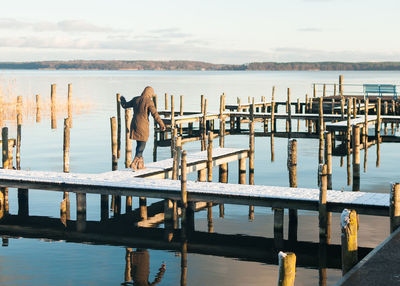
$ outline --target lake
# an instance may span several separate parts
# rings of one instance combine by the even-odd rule
[[[23,96],[25,102],[39,94],[43,100],[50,98],[50,84],[57,84],[57,100],[65,100],[67,96],[67,85],[72,82],[72,97],[88,104],[92,107],[81,114],[74,114],[71,132],[70,172],[85,173],[99,173],[111,170],[110,117],[116,116],[115,94],[119,93],[129,99],[140,94],[145,86],[151,85],[157,94],[159,109],[164,107],[164,93],[175,95],[175,106],[179,108],[179,96],[184,95],[184,110],[200,110],[200,94],[208,98],[208,111],[219,111],[219,95],[226,93],[226,103],[235,103],[238,96],[246,103],[249,96],[258,99],[264,95],[270,102],[272,86],[276,86],[276,100],[286,100],[287,87],[291,89],[292,102],[299,98],[303,102],[306,93],[312,94],[312,83],[337,83],[339,74],[343,74],[345,84],[381,83],[400,84],[400,72],[333,72],[309,71],[303,72],[177,71],[21,71],[3,70],[0,74],[0,85],[6,95]],[[0,249],[0,285],[121,285],[125,280],[125,265],[126,247],[130,248],[144,270],[144,280],[148,279],[148,284],[138,281],[135,285],[149,285],[153,282],[163,285],[180,285],[181,259],[179,252],[159,249],[145,249],[135,245],[98,245],[30,238],[8,238],[8,244]],[[188,252],[187,285],[277,285],[278,267],[265,262]],[[50,118],[44,115],[40,123],[35,123],[33,119],[25,118],[22,128],[21,168],[27,170],[63,171],[63,120],[66,114],[58,117],[56,130],[50,129]],[[218,218],[218,206],[213,207],[215,233],[273,238],[273,213],[270,208],[255,208],[255,220],[248,220],[248,207],[225,205],[225,218]],[[274,138],[275,161],[271,161],[270,137],[256,137],[255,152],[255,184],[283,186],[289,186],[287,166],[287,138]],[[376,166],[376,145],[368,149],[367,172],[361,171],[361,191],[389,192],[391,182],[397,179],[399,174],[397,167],[400,157],[397,145],[385,142],[381,145],[380,166]],[[318,150],[318,139],[298,139],[298,186],[317,188]],[[359,245],[365,247],[375,247],[389,235],[389,218],[360,216]],[[29,195],[30,215],[59,218],[59,206],[63,194],[31,190]],[[318,218],[316,213],[303,211],[299,213],[299,241],[318,242]],[[351,186],[347,186],[346,165],[340,168],[340,157],[333,157],[333,189],[351,191]],[[317,269],[297,266],[296,285],[318,285],[319,274]],[[99,196],[87,195],[87,220],[100,220]],[[248,148],[248,137],[244,135],[226,136],[225,147]],[[207,211],[196,213],[196,231],[207,232]],[[332,244],[340,244],[339,216],[334,214],[332,224]],[[341,269],[327,269],[327,285],[333,285],[341,276]],[[15,189],[9,189],[10,214],[17,214],[17,193]],[[153,149],[153,129],[144,153],[145,162],[151,162]],[[170,147],[158,147],[158,160],[170,158]],[[237,163],[232,163],[229,169],[229,182],[237,182]],[[189,152],[200,151],[200,142],[186,143],[183,148]],[[9,127],[9,138],[16,138],[15,122],[5,121],[4,125]],[[71,198],[71,220],[76,216],[74,198]],[[124,167],[124,153],[122,149],[119,169]],[[161,278],[155,279],[162,267]],[[134,207],[138,206],[137,197],[133,202]],[[256,130],[261,130],[261,126],[256,124]]]

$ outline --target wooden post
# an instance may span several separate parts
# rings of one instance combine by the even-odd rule
[[[41,120],[40,102],[40,95],[38,94],[36,94],[36,121],[38,124]]]
[[[118,92],[116,95],[117,113],[117,122],[118,126],[117,131],[117,156],[118,160],[120,158],[121,150],[121,106],[120,95]]]
[[[329,237],[328,228],[328,224],[327,201],[327,165],[324,165],[320,164],[319,167],[320,184],[319,207],[319,239],[320,243],[322,243],[326,244],[328,241],[328,235]]]
[[[368,120],[369,104],[369,100],[367,97],[364,102],[365,104],[364,103],[365,108],[364,113],[364,130],[363,134],[364,138],[364,145],[365,151],[368,147]]]
[[[52,84],[51,87],[51,129],[55,129],[57,128],[56,115],[56,84]]]
[[[323,97],[327,96],[326,95],[326,84],[323,84]]]
[[[380,137],[381,121],[381,99],[379,98],[378,97],[377,102],[376,111],[377,117],[375,129],[377,140],[378,141],[379,141]]]
[[[272,95],[271,112],[271,132],[275,132],[276,131],[276,127],[275,112],[275,86],[273,86],[272,89]]]
[[[246,159],[244,158],[242,158],[238,160],[239,166],[238,183],[241,184],[246,184]]]
[[[224,146],[225,126],[225,118],[223,114],[225,110],[225,94],[222,94],[220,98],[220,139],[219,144],[222,149]],[[227,183],[228,181],[228,165],[229,164],[225,163],[220,165],[219,170],[219,182],[222,183]],[[223,204],[219,204],[219,216],[223,218],[224,216],[224,206]]]
[[[183,116],[184,115],[183,108],[183,95],[181,95],[180,98],[180,116]],[[184,133],[183,132],[183,128],[181,123],[179,126],[180,130],[180,134]]]
[[[393,233],[400,225],[400,184],[398,183],[393,183],[391,187],[390,198],[390,202],[389,206],[390,206],[389,210],[390,216],[390,232]]]
[[[173,139],[176,142],[174,143],[175,147],[173,157],[172,180],[178,180],[179,174],[179,167],[181,152],[181,136],[178,136]]]
[[[72,85],[70,82],[68,85],[68,93],[67,97],[68,105],[68,111],[69,125],[71,129],[72,127]]]
[[[21,142],[21,138],[22,120],[22,114],[20,113],[18,114],[17,115],[17,130],[16,155],[16,160],[17,170],[20,170],[20,156]]]
[[[252,185],[254,184],[254,162],[255,144],[255,140],[254,121],[254,108],[255,110],[254,97],[253,100],[250,110],[249,132],[249,184]]]
[[[355,125],[356,126],[353,126],[353,173],[353,185],[352,190],[355,191],[359,191],[360,189],[360,127]]]
[[[109,217],[109,196],[107,195],[101,195],[101,202],[100,206],[101,210],[101,221],[104,221],[108,219]]]
[[[295,284],[296,262],[296,255],[293,253],[289,253],[279,252],[278,256],[279,258],[279,271],[278,286],[294,286]]]
[[[185,226],[187,220],[186,219],[186,210],[188,206],[187,197],[187,165],[186,161],[187,153],[185,149],[182,153],[181,166],[181,197],[182,209],[181,207],[182,213],[182,225]]]
[[[173,153],[175,149],[174,142],[174,134],[176,128],[175,123],[175,119],[174,102],[174,96],[172,95],[170,96],[171,106],[171,126],[170,130],[171,134],[171,156],[173,156]]]
[[[343,90],[343,75],[339,75],[339,87],[340,97],[342,98],[344,97]]]
[[[168,109],[168,95],[166,92],[164,95],[164,110],[167,111]]]
[[[350,210],[344,209],[341,215],[341,230],[342,232],[341,236],[342,250],[342,271],[343,275],[356,265],[358,261],[358,249],[357,236],[358,224],[357,215],[355,210]]]
[[[65,118],[64,121],[64,135],[63,154],[63,172],[68,173],[69,173],[69,159],[70,141],[70,133],[69,118]]]
[[[319,125],[318,123],[319,128],[318,132],[319,136],[319,164],[322,164],[323,162],[323,158],[324,138],[323,134],[324,130],[323,111],[323,99],[321,96],[319,99]]]
[[[213,132],[209,132],[208,135],[208,140],[207,157],[207,180],[208,182],[212,182],[212,157],[213,139]]]
[[[132,160],[132,141],[130,138],[130,126],[132,118],[132,109],[129,108],[125,109],[125,167],[128,169]],[[156,144],[156,142],[153,143]]]
[[[337,91],[336,93],[337,88],[337,84],[335,82],[334,87],[334,97],[336,97],[337,93],[336,95]]]
[[[327,166],[327,189],[330,190],[332,189],[332,135],[330,132],[326,132],[328,133],[325,133],[325,163]]]
[[[117,156],[117,122],[115,117],[111,117],[110,119],[111,131],[111,137],[112,155],[112,171],[117,170],[118,159]]]
[[[313,84],[313,98],[317,97],[316,96],[316,84]]]
[[[353,97],[353,118],[356,118],[357,114],[357,101],[356,97]]]
[[[82,232],[86,230],[86,193],[76,193],[76,202],[77,218],[76,227],[77,225],[77,230],[78,232]]]
[[[3,127],[2,130],[2,163],[3,169],[9,169],[11,166],[12,168],[12,163],[10,161],[9,151],[8,142],[8,127]]]
[[[289,132],[288,136],[290,139],[292,130],[291,119],[291,95],[290,88],[288,88],[287,91],[287,112],[288,116],[287,125],[287,132]]]
[[[274,150],[274,134],[272,133],[271,132],[270,141],[271,157],[271,162],[274,162],[274,157],[275,159],[274,153],[275,155]]]
[[[17,96],[17,98],[16,111],[17,117],[19,113],[20,114],[22,115],[22,113],[23,101],[22,96]],[[22,121],[21,122],[22,124]]]
[[[340,100],[341,106],[341,116],[342,118],[340,119],[344,120],[344,115],[345,117],[344,112],[345,100],[342,96]]]
[[[297,188],[297,141],[294,139],[290,139],[288,143],[288,152],[287,165],[289,172],[289,184],[291,188]],[[293,241],[297,241],[298,218],[297,209],[289,209],[289,229],[288,234],[289,240]]]

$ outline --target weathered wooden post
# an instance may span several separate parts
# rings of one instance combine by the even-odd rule
[[[128,285],[127,281],[128,282],[130,282],[132,280],[131,269],[132,264],[131,260],[132,248],[126,248],[125,259],[125,270],[124,274],[125,278],[125,285]]]
[[[323,153],[324,145],[324,129],[323,110],[323,99],[321,96],[319,99],[319,121],[318,125],[319,127],[318,131],[319,137],[319,164],[321,164],[323,163],[323,159],[324,151]]]
[[[173,136],[175,135],[174,133],[176,128],[175,123],[175,119],[174,102],[174,96],[172,95],[170,96],[171,106],[171,130],[170,128],[171,136],[171,155],[172,157],[175,149],[174,142],[174,138],[177,138]]]
[[[78,233],[79,232],[82,232],[86,230],[86,193],[76,193],[76,201],[77,219],[76,224]]]
[[[64,121],[64,135],[63,154],[63,172],[68,173],[69,173],[69,159],[70,141],[70,133],[69,118],[65,118]]]
[[[72,85],[70,82],[68,85],[67,103],[68,115],[70,128],[72,128],[72,121],[73,123],[72,116]]]
[[[343,90],[343,75],[339,75],[339,89],[340,97],[342,98],[344,97]]]
[[[290,139],[288,142],[288,150],[287,165],[289,172],[289,184],[291,188],[297,188],[297,141],[294,139]],[[289,227],[288,234],[289,240],[295,241],[297,240],[298,218],[297,209],[289,209]]]
[[[353,173],[353,183],[352,190],[355,191],[359,191],[360,189],[360,127],[355,125],[356,126],[353,126]]]
[[[390,216],[390,232],[393,233],[400,225],[400,184],[398,183],[393,183],[391,187],[390,198],[389,210]]]
[[[292,130],[291,119],[291,95],[290,88],[288,88],[287,91],[287,106],[286,110],[287,112],[288,118],[286,122],[286,131],[289,133],[288,136],[290,138]]]
[[[38,94],[36,94],[36,123],[39,123],[41,121],[41,117],[40,102],[40,95]]]
[[[225,118],[223,114],[223,113],[225,109],[225,94],[223,94],[220,98],[220,138],[219,145],[222,149],[224,146],[225,126]],[[219,182],[222,183],[227,183],[228,181],[228,165],[229,164],[225,163],[220,165],[219,170]],[[224,206],[223,204],[219,204],[219,213],[220,217],[224,217]]]
[[[117,150],[118,146],[117,139],[117,121],[115,117],[111,117],[113,118],[110,118],[111,130],[111,136],[112,156],[112,171],[114,171],[118,169],[118,161]],[[120,214],[121,197],[119,196],[112,196],[112,207],[114,212],[114,216]]]
[[[357,114],[357,98],[355,97],[351,98],[353,99],[353,118],[356,118]]]
[[[207,100],[205,97],[204,101],[203,110],[203,116],[202,121],[203,127],[202,131],[203,137],[204,140],[202,141],[204,145],[204,151],[206,148],[206,142],[207,126]]]
[[[17,127],[16,152],[16,166],[18,171],[20,168],[20,159],[21,141],[22,121],[22,115],[23,114],[19,113],[17,115]]]
[[[272,89],[272,94],[271,111],[271,132],[275,132],[276,131],[276,127],[275,112],[275,86],[273,86]]]
[[[327,189],[330,190],[332,189],[332,135],[330,132],[326,132],[325,135],[325,163],[327,166]]]
[[[70,140],[70,119],[65,117],[64,122],[64,129],[63,156],[63,172],[68,173],[69,173],[69,162]],[[63,195],[63,201],[61,209],[61,217],[62,219],[65,215],[65,226],[66,224],[66,220],[71,218],[70,217],[70,207],[69,192],[64,192]]]
[[[212,158],[213,140],[213,132],[209,132],[208,135],[208,139],[207,156],[207,181],[210,182],[212,181]]]
[[[132,141],[130,138],[130,125],[132,118],[132,109],[129,108],[125,109],[125,167],[128,169],[132,160]],[[156,142],[153,143],[156,144]]]
[[[249,129],[249,183],[250,185],[254,185],[254,161],[255,145],[255,141],[254,120],[254,114],[255,106],[254,97],[253,97],[251,106],[250,107]],[[254,206],[249,206],[249,219],[252,220],[254,219]]]
[[[51,87],[51,129],[55,129],[57,128],[56,115],[56,84],[52,84]]]
[[[180,98],[180,116],[183,116],[184,115],[183,108],[183,95],[181,95]],[[179,124],[180,132],[180,134],[183,134],[183,129],[182,124]]]
[[[187,197],[187,165],[186,161],[187,153],[185,149],[182,153],[181,164],[181,198],[182,208],[181,206],[182,214],[182,225],[185,226],[186,222],[186,211],[188,206]]]
[[[358,224],[357,215],[355,210],[350,210],[344,209],[341,215],[341,230],[342,232],[341,236],[342,250],[342,271],[343,275],[348,272],[351,268],[357,264],[358,260],[358,247],[357,236]]]
[[[295,284],[296,262],[296,255],[293,253],[289,253],[279,252],[278,256],[279,258],[279,271],[278,286],[294,286]]]
[[[323,84],[323,97],[327,96],[326,95],[326,84]]]
[[[313,84],[313,98],[316,98],[316,84]]]
[[[120,95],[118,92],[116,95],[117,114],[117,127],[118,125],[117,132],[117,159],[121,158],[120,157],[121,149],[121,104]]]
[[[319,239],[320,243],[326,244],[329,240],[328,223],[327,200],[327,165],[324,165],[320,164],[319,167],[320,184],[319,207]]]
[[[18,215],[23,216],[28,216],[29,214],[29,198],[28,189],[26,189],[18,188]],[[21,139],[22,117],[21,109],[19,109],[20,114],[19,112],[17,115],[17,131],[16,156],[17,170],[20,170],[20,157]],[[21,98],[20,107],[22,107],[22,96]]]
[[[341,108],[341,119],[344,120],[345,113],[344,108],[345,110],[345,100],[342,96],[340,100]]]
[[[3,169],[9,169],[11,166],[12,168],[12,163],[10,160],[9,152],[8,139],[8,127],[3,127],[2,130],[2,163]]]
[[[169,108],[168,107],[168,95],[166,92],[164,95],[164,109],[166,112]]]
[[[110,119],[111,131],[111,138],[112,156],[112,171],[117,170],[118,159],[117,156],[117,122],[115,117],[111,117]]]

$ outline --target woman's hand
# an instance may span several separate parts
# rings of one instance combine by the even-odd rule
[[[124,109],[126,106],[126,101],[124,97],[122,96],[120,97],[121,105]]]

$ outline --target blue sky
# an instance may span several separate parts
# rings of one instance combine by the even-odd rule
[[[0,11],[0,61],[67,60],[77,59],[166,60],[197,60],[215,63],[244,63],[256,61],[400,61],[399,13],[400,9],[400,0],[383,0],[379,1],[365,0],[282,0],[278,1],[260,0],[236,1],[214,0],[193,1],[169,0],[136,1],[130,0],[70,0],[66,1],[52,0],[15,0],[3,2]]]

